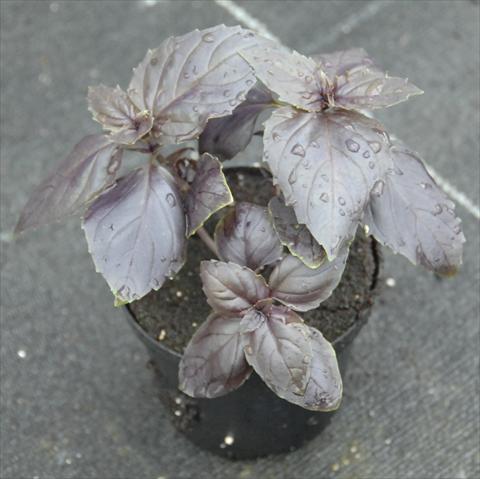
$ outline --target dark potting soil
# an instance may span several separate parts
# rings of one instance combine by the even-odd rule
[[[189,240],[187,260],[184,266],[174,279],[165,283],[161,289],[150,293],[140,300],[133,302],[129,307],[140,326],[151,336],[177,352],[181,353],[198,327],[209,315],[210,309],[203,292],[199,273],[200,261],[214,257],[212,253],[196,236]],[[344,274],[340,283],[330,298],[321,304],[319,308],[302,314],[306,323],[318,329],[329,341],[333,341],[349,329],[359,317],[359,313],[371,307],[374,287],[377,275],[378,260],[376,246],[373,241],[360,232],[352,245]],[[225,172],[236,201],[249,201],[266,206],[272,194],[272,184],[267,174],[263,175],[258,169],[246,168],[234,168]],[[210,219],[205,228],[211,232],[214,228],[219,215]]]

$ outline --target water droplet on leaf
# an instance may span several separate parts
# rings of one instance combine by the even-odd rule
[[[369,144],[372,149],[372,151],[376,154],[380,152],[381,148],[381,143],[377,141],[368,141]]]
[[[288,178],[288,180],[289,184],[293,185],[297,180],[297,173],[295,168],[290,174]]]
[[[432,213],[435,216],[437,216],[441,214],[443,210],[442,206],[439,204],[437,204],[434,208],[434,209]]]
[[[301,144],[297,143],[298,144],[294,145],[291,151],[291,153],[297,156],[304,157],[305,155],[305,150],[303,146]]]
[[[383,194],[385,184],[383,180],[378,180],[374,185],[371,192],[372,195],[379,197]]]
[[[207,43],[211,43],[214,42],[215,38],[214,38],[213,34],[209,33],[207,33],[202,36],[202,40]]]
[[[347,139],[345,143],[348,150],[352,152],[358,152],[360,148],[360,145],[355,141],[351,139]]]
[[[172,193],[168,193],[166,196],[167,203],[172,207],[175,207],[176,205],[176,200],[173,194]]]

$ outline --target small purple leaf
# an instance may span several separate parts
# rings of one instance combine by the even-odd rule
[[[312,359],[310,367],[310,377],[303,395],[297,395],[292,393],[283,395],[285,399],[306,409],[316,411],[331,411],[337,409],[340,405],[342,394],[342,381],[338,365],[335,351],[331,344],[326,340],[318,330],[308,327],[309,336],[312,350]]]
[[[203,283],[203,289],[207,297],[207,301],[212,308],[217,312],[234,314],[245,311],[261,300],[269,297],[269,289],[264,280],[261,276],[257,275],[251,270],[233,263],[227,263],[214,260],[202,261],[200,271],[201,278]]]
[[[243,334],[244,348],[247,361],[267,385],[271,389],[279,396],[283,398],[290,394],[304,394],[310,375],[310,365],[312,358],[312,350],[308,334],[308,329],[299,316],[288,308],[277,306],[271,306],[263,311],[268,319],[252,332]]]
[[[254,69],[257,77],[263,83],[272,91],[278,95],[280,100],[308,111],[320,111],[324,105],[322,94],[322,83],[317,73],[318,68],[314,60],[304,56],[295,51],[291,52],[284,47],[265,40],[260,45],[241,52],[242,56],[247,60]]]
[[[231,261],[240,265],[256,270],[281,258],[283,249],[282,245],[272,224],[267,208],[250,203],[242,202],[235,205],[218,223],[215,232],[215,240],[220,258],[225,261]]]
[[[139,112],[126,93],[119,86],[112,88],[102,85],[89,88],[88,95],[89,110],[91,111],[94,120],[98,122],[107,130],[112,132],[111,139],[117,143],[124,144],[133,144],[150,131],[153,124],[153,119],[148,111]]]
[[[334,80],[336,76],[344,75],[348,71],[359,66],[368,67],[373,67],[374,63],[372,59],[368,57],[367,52],[362,48],[356,48],[347,50],[337,51],[332,53],[312,55],[312,58],[318,63],[321,70],[326,74],[329,79]]]
[[[233,198],[222,170],[222,165],[216,158],[205,152],[198,162],[195,176],[185,200],[188,220],[188,236],[193,235],[204,223],[211,215],[233,202]]]
[[[133,119],[132,123],[127,126],[123,129],[110,135],[110,136],[114,142],[121,144],[131,145],[137,142],[144,136],[149,133],[152,128],[153,123],[153,119],[149,112],[141,112]]]
[[[183,265],[185,244],[185,218],[181,198],[171,174],[163,167],[151,164],[143,168],[138,169],[119,179],[115,185],[96,199],[90,207],[85,216],[83,225],[90,251],[98,271],[104,276],[116,298],[117,305],[141,298],[153,289],[158,290],[167,279],[179,271]]]
[[[209,317],[199,328],[195,333],[185,350],[179,366],[179,389],[191,397],[197,397],[212,398],[221,396],[241,386],[250,375],[252,370],[245,359],[241,336],[239,332],[240,318],[220,315],[213,312]]]
[[[89,87],[87,96],[89,109],[92,114],[93,119],[102,125],[106,129],[110,131],[117,131],[121,130],[130,124],[136,116],[136,109],[126,93],[118,85],[115,89],[104,85],[97,85],[99,86]]]
[[[250,333],[254,331],[260,327],[267,319],[264,313],[257,309],[253,308],[245,313],[241,321],[240,325],[240,329],[239,329],[241,333]]]
[[[325,257],[323,263],[316,269],[312,269],[308,267],[299,259],[290,255],[286,256],[275,268],[270,276],[269,283],[273,297],[288,306],[298,311],[306,311],[317,308],[320,304],[329,297],[337,286],[342,276],[348,254],[348,250],[346,249],[329,262]]]
[[[19,233],[31,227],[35,228],[41,225],[57,221],[67,216],[81,212],[89,202],[114,181],[116,173],[121,164],[122,152],[106,135],[89,135],[82,139],[68,156],[57,168],[54,173],[41,183],[32,194],[22,212],[15,231]]]
[[[171,37],[164,41],[160,47],[147,53],[144,59],[135,70],[127,93],[140,111],[149,110],[154,117],[153,135],[159,138],[163,144],[176,143],[197,138],[204,128],[209,118],[221,117],[229,114],[245,99],[248,92],[256,81],[250,65],[237,53],[242,49],[254,46],[257,42],[254,34],[239,27],[228,27],[221,25],[200,31],[196,30],[179,37]]]
[[[261,119],[272,110],[273,104],[273,99],[270,91],[260,84],[258,84],[248,92],[246,100],[237,107],[230,116],[220,118],[216,118],[209,120],[205,129],[199,139],[199,148],[201,152],[208,152],[214,154],[224,161],[232,158],[247,147],[252,137],[260,127]]]
[[[427,268],[443,275],[453,275],[462,261],[462,251],[465,240],[461,227],[461,221],[454,213],[455,205],[437,185],[428,173],[418,155],[410,150],[400,141],[395,141],[391,151],[394,166],[386,177],[372,192],[364,220],[371,234],[380,242],[390,247],[394,252],[402,254],[414,264],[421,264]]]
[[[392,106],[407,100],[411,96],[422,94],[424,92],[405,79],[391,76],[375,68],[367,68],[360,66],[348,71],[345,75],[338,77],[335,92],[335,106],[338,106],[349,109],[365,109],[370,110]]]
[[[307,113],[297,111],[290,107],[285,107],[275,111],[265,125],[264,144],[264,158],[271,168],[274,183],[279,185],[287,205],[292,205],[299,223],[306,225],[316,240],[324,247],[329,258],[334,258],[343,247],[351,241],[361,218],[371,190],[379,179],[383,178],[386,170],[392,164],[388,151],[388,137],[380,123],[356,112],[343,110],[331,110],[324,113]]]
[[[285,205],[284,201],[278,197],[273,197],[269,203],[269,209],[273,218],[273,223],[281,241],[289,250],[291,254],[297,257],[310,268],[317,268],[321,264],[325,257],[325,252],[312,235],[306,226],[298,223],[295,213],[293,208]]]

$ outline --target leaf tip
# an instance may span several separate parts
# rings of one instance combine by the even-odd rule
[[[114,292],[113,293],[115,297],[114,300],[114,307],[120,307],[130,303],[131,302],[127,300],[122,298],[119,296]]]

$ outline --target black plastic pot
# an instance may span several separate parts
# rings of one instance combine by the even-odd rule
[[[214,453],[234,459],[245,459],[291,451],[297,448],[315,436],[328,425],[334,412],[322,413],[309,411],[278,398],[260,379],[255,373],[237,390],[225,396],[214,399],[194,399],[185,395],[177,389],[178,379],[178,367],[181,356],[150,336],[139,326],[128,307],[124,307],[129,323],[148,350],[152,365],[159,379],[161,399],[170,413],[175,426],[195,444]],[[366,321],[370,311],[366,309],[357,314],[356,320],[351,328],[333,342],[337,355],[342,376],[345,376],[348,360],[350,344]],[[376,275],[380,261],[376,245],[372,243],[377,264]],[[372,289],[376,286],[376,276],[372,284]]]

